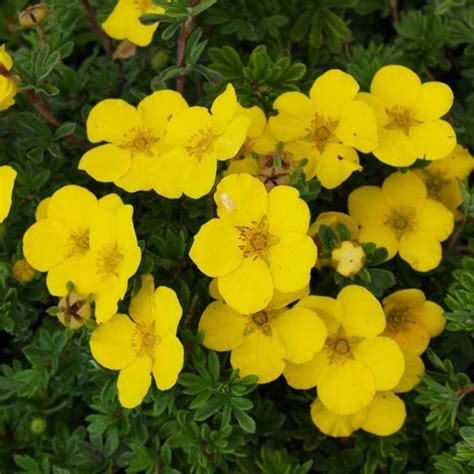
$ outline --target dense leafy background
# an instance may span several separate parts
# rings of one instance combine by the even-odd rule
[[[72,133],[85,143],[84,122],[91,107],[101,99],[118,96],[135,103],[156,88],[175,87],[177,76],[185,77],[184,90],[189,103],[208,105],[230,80],[244,105],[257,104],[269,111],[276,96],[287,89],[307,91],[315,76],[334,66],[352,73],[366,90],[375,71],[384,64],[399,63],[413,68],[424,80],[435,78],[451,84],[457,100],[450,116],[462,145],[474,147],[474,5],[472,0],[217,0],[203,0],[192,10],[185,0],[171,0],[151,46],[122,61],[114,61],[111,54],[118,44],[102,35],[97,27],[112,9],[114,0],[46,0],[52,11],[42,32],[20,29],[16,14],[30,2],[22,0],[3,0],[0,6],[0,38],[14,54],[15,72],[23,78],[23,87],[46,104],[63,125],[47,123],[23,93],[17,97],[17,105],[0,115],[0,163],[12,163],[18,174],[11,214],[0,230],[0,403],[0,473],[91,473],[126,472],[163,473],[261,472],[267,474],[411,472],[471,473],[474,469],[474,422],[472,386],[474,288],[473,193],[466,189],[464,210],[468,215],[447,245],[444,264],[428,274],[417,274],[399,259],[378,267],[393,272],[397,282],[393,288],[419,287],[450,311],[448,330],[431,344],[432,350],[424,358],[429,372],[417,390],[404,397],[409,412],[404,430],[388,438],[380,438],[361,432],[348,439],[331,440],[318,432],[309,419],[309,405],[314,393],[290,391],[282,380],[257,388],[251,378],[242,380],[229,369],[228,356],[203,350],[196,329],[199,316],[208,301],[207,282],[186,256],[194,233],[213,213],[212,199],[170,201],[150,193],[125,194],[111,185],[101,185],[75,169],[83,151],[68,137]],[[185,369],[176,388],[163,394],[153,387],[140,409],[124,410],[118,404],[115,387],[116,373],[101,369],[91,358],[88,347],[89,327],[70,333],[45,311],[57,303],[46,292],[43,276],[23,286],[11,277],[11,265],[21,257],[21,236],[33,220],[37,202],[68,182],[83,185],[100,195],[114,191],[134,206],[137,234],[145,251],[139,274],[152,271],[158,283],[174,287],[185,310],[179,334],[187,346]],[[315,215],[323,210],[345,210],[348,193],[362,183],[379,184],[392,170],[364,156],[364,174],[356,174],[343,186],[329,193],[295,180]],[[313,273],[313,292],[332,295],[338,291],[330,270]],[[182,64],[176,64],[177,37],[191,14],[192,27]]]

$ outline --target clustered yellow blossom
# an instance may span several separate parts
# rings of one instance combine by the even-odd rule
[[[171,200],[186,196],[197,199],[213,191],[217,215],[203,224],[195,236],[188,255],[201,272],[213,279],[209,292],[213,298],[198,321],[205,348],[230,352],[230,364],[243,376],[256,374],[261,385],[283,377],[291,388],[317,390],[310,411],[314,424],[328,436],[349,436],[358,429],[386,437],[402,427],[407,412],[399,394],[412,390],[425,371],[421,355],[446,325],[442,308],[417,289],[403,289],[385,297],[381,304],[369,290],[359,285],[346,285],[335,298],[310,294],[311,271],[330,265],[343,277],[352,278],[364,268],[366,242],[386,249],[390,260],[397,254],[414,269],[423,273],[438,267],[442,257],[442,243],[450,236],[462,202],[460,182],[468,177],[474,165],[469,151],[456,144],[454,129],[443,119],[454,101],[449,86],[436,82],[422,83],[416,74],[402,66],[385,66],[374,76],[369,93],[360,92],[356,80],[342,70],[329,70],[315,80],[308,94],[287,91],[276,99],[268,119],[261,108],[241,106],[231,83],[216,97],[210,108],[189,105],[180,93],[170,90],[156,91],[135,107],[120,99],[105,99],[93,107],[87,119],[87,138],[97,146],[83,154],[78,166],[98,182],[113,183],[127,192],[152,191]],[[93,309],[96,323],[89,343],[93,357],[102,367],[119,371],[117,386],[119,401],[126,409],[138,406],[147,395],[153,377],[160,391],[174,387],[184,362],[184,349],[176,334],[182,312],[176,293],[165,285],[156,288],[152,274],[134,279],[128,315],[117,310],[140,264],[141,254],[132,218],[133,208],[114,193],[99,198],[83,187],[68,184],[38,204],[34,222],[23,237],[24,260],[16,263],[12,274],[25,284],[38,272],[45,272],[48,291],[59,298],[58,320],[70,329],[95,324],[89,320]],[[348,197],[348,214],[334,211],[320,212],[311,226],[311,210],[291,181],[293,172],[302,168],[307,181],[317,178],[324,188],[334,189],[363,167],[368,152],[387,165],[409,168],[418,158],[431,161],[427,166],[385,173],[383,184],[355,188]],[[108,35],[144,46],[150,43],[157,25],[142,25],[138,19],[145,14],[164,11],[146,0],[120,0],[103,26]],[[8,215],[16,172],[6,165],[0,168],[0,222]],[[339,231],[341,223],[349,234],[318,260],[321,225]],[[0,109],[12,105],[15,89],[5,93],[8,79],[0,75]],[[0,63],[9,71],[13,61],[1,48]],[[219,161],[229,161],[224,170]]]
[[[11,77],[9,72],[13,65],[13,61],[10,55],[6,52],[5,45],[0,45],[0,111],[4,110],[12,106],[15,102],[14,98],[17,93],[17,87],[15,81]]]

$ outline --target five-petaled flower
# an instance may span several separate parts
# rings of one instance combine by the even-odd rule
[[[211,277],[217,277],[219,291],[227,304],[242,314],[253,314],[265,309],[273,297],[274,289],[283,292],[291,292],[301,290],[309,283],[311,270],[317,258],[317,250],[313,240],[307,234],[310,216],[307,204],[300,198],[297,189],[286,186],[277,186],[268,193],[261,181],[249,175],[243,174],[235,174],[226,177],[219,183],[214,198],[218,206],[217,211],[219,217],[211,220],[202,226],[195,238],[189,255],[202,272]]]
[[[403,174],[398,171],[386,178],[381,188],[374,186],[363,186],[355,190],[350,194],[348,202],[349,213],[361,226],[359,237],[360,242],[374,242],[379,247],[385,247],[388,252],[388,259],[393,258],[398,251],[401,258],[406,261],[416,270],[424,273],[437,267],[441,260],[442,254],[441,242],[447,239],[453,230],[454,220],[452,212],[438,202],[428,198],[425,184],[414,172],[409,171]]]
[[[331,189],[337,187],[355,171],[361,169],[357,150],[367,154],[378,146],[376,123],[372,108],[357,98],[359,86],[352,76],[339,70],[330,70],[315,80],[308,97],[300,92],[287,92],[279,96],[273,105],[279,114],[269,119],[270,128],[277,139],[285,143],[285,150],[291,153],[296,160],[308,159],[308,163],[305,167],[305,173],[308,180],[316,176],[323,186]]]
[[[176,295],[172,289],[162,286],[155,289],[152,275],[144,275],[141,288],[131,301],[129,311],[131,318],[123,314],[117,314],[94,330],[90,340],[90,346],[93,357],[103,366],[109,369],[120,371],[117,383],[120,404],[127,408],[133,408],[141,404],[151,385],[151,373],[159,390],[167,390],[174,386],[183,365],[184,355],[183,347],[176,335],[177,327],[183,311]]]

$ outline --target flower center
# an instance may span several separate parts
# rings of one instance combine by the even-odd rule
[[[307,141],[313,142],[316,147],[321,152],[323,152],[325,148],[329,143],[338,141],[335,135],[335,131],[338,125],[338,121],[327,118],[317,115],[315,115],[308,128],[308,135],[306,138]]]
[[[388,312],[386,316],[387,324],[387,330],[390,332],[396,332],[404,326],[409,322],[408,317],[408,308],[393,308]]]
[[[256,221],[252,221],[251,226],[238,226],[237,228],[240,232],[239,239],[242,243],[239,247],[243,252],[245,258],[249,257],[254,259],[254,260],[260,257],[266,260],[269,258],[268,251],[269,247],[273,245],[274,238],[268,233],[268,221],[265,216],[258,225]]]
[[[132,0],[133,4],[137,10],[138,10],[143,13],[153,8],[153,4],[152,4],[151,0]]]
[[[129,132],[123,135],[123,139],[121,147],[136,152],[144,152],[148,150],[151,146],[159,140],[159,137],[156,137],[151,129],[144,129],[135,127],[131,129],[130,128]]]
[[[394,209],[389,219],[389,223],[395,232],[398,240],[405,232],[413,230],[414,222],[415,212],[412,208],[406,207],[399,207]]]
[[[211,129],[208,127],[200,130],[191,136],[185,148],[189,155],[193,156],[199,160],[201,159],[203,154],[212,150],[212,143],[214,139]]]
[[[272,336],[272,330],[271,321],[280,315],[282,311],[271,311],[263,310],[256,313],[248,316],[248,322],[245,328],[243,336],[246,336],[258,330],[262,332],[268,336]]]
[[[340,338],[335,341],[334,346],[334,351],[339,354],[341,355],[345,355],[351,352],[351,348],[348,340],[344,338]]]
[[[124,254],[121,253],[118,248],[117,243],[113,243],[103,247],[96,257],[96,261],[97,273],[103,277],[118,276],[119,267],[122,262],[124,258]]]
[[[150,323],[144,322],[137,323],[134,332],[132,336],[132,345],[138,357],[143,357],[147,356],[154,357],[154,349],[156,345],[160,342],[160,338],[155,333],[155,320]]]
[[[426,172],[427,178],[425,183],[428,191],[428,197],[435,198],[435,200],[441,200],[441,192],[444,187],[449,184],[449,180],[445,180],[442,176],[431,173]]]
[[[89,243],[89,229],[79,229],[71,233],[68,240],[68,244],[70,249],[70,256],[80,256],[84,255],[88,252],[90,248]]]
[[[266,312],[262,311],[252,315],[252,319],[254,323],[260,326],[261,326],[267,323],[269,319],[269,318]]]
[[[402,130],[407,136],[411,126],[417,123],[413,116],[413,112],[410,108],[403,106],[398,106],[398,105],[391,108],[385,110],[390,120],[388,124],[384,127],[390,130]]]

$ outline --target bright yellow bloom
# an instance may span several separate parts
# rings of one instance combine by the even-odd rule
[[[233,86],[228,84],[225,91],[214,100],[210,113],[206,108],[197,106],[187,109],[173,117],[169,122],[166,139],[171,151],[158,160],[153,175],[154,182],[153,187],[157,193],[169,198],[179,198],[183,194],[195,199],[199,198],[211,191],[215,181],[218,160],[228,160],[236,155],[244,142],[250,121],[246,116],[239,114],[237,99]]]
[[[422,84],[417,74],[405,67],[397,65],[390,65],[382,68],[376,73],[371,84],[370,93],[363,93],[358,96],[373,107],[378,126],[379,146],[372,152],[380,161],[393,166],[409,166],[419,159],[436,160],[447,156],[454,148],[456,144],[456,136],[451,124],[439,118],[447,114],[453,103],[453,94],[449,86],[443,83],[433,81]]]
[[[387,322],[386,329],[384,335],[388,336],[396,340],[404,353],[416,356],[421,354],[425,351],[429,344],[430,338],[438,336],[444,329],[446,322],[443,308],[434,302],[426,300],[424,293],[420,290],[416,289],[406,289],[391,294],[383,300],[383,304]]]
[[[164,9],[153,4],[152,0],[119,0],[114,9],[106,20],[102,25],[105,32],[111,37],[115,39],[122,40],[126,39],[135,44],[143,47],[149,45],[157,28],[160,23],[155,23],[151,25],[143,25],[140,21],[140,17],[148,13],[163,13]]]
[[[453,214],[448,209],[438,202],[427,198],[427,190],[425,184],[414,172],[409,171],[404,174],[397,172],[386,178],[381,188],[374,186],[363,186],[355,190],[350,194],[348,202],[349,213],[361,226],[359,237],[360,242],[374,242],[379,247],[385,247],[388,252],[388,259],[393,258],[397,253],[417,271],[425,272],[436,268],[442,259],[442,248],[440,243],[448,238],[453,229],[454,223]]]
[[[67,281],[76,282],[83,268],[81,263],[85,256],[90,250],[89,240],[91,223],[98,208],[97,198],[85,188],[73,185],[68,185],[56,191],[47,203],[46,216],[39,220],[28,229],[23,238],[23,252],[26,259],[33,268],[42,272],[48,272],[47,279],[48,291],[55,296],[63,296],[67,294]]]
[[[117,385],[119,400],[124,408],[133,408],[141,404],[151,385],[151,373],[159,390],[167,390],[173,387],[183,366],[184,354],[183,346],[176,336],[177,327],[182,314],[182,310],[176,294],[172,289],[162,286],[155,289],[152,275],[144,275],[142,279],[142,288],[131,300],[129,311],[131,318],[123,314],[117,314],[94,330],[90,340],[90,346],[93,357],[104,367],[114,370],[120,370]]]
[[[322,402],[318,399],[313,402],[311,408],[311,416],[314,423],[324,434],[334,437],[348,437],[355,431],[362,429],[367,432],[380,436],[389,436],[400,430],[404,423],[406,416],[406,410],[404,402],[396,395],[389,391],[381,391],[376,394],[368,406],[352,414],[347,415],[343,415],[332,412],[326,408]]]
[[[214,197],[218,207],[217,212],[219,217],[211,220],[203,225],[195,237],[189,256],[204,274],[218,279],[218,288],[226,303],[241,314],[253,314],[265,309],[272,299],[275,289],[286,293],[300,290],[309,284],[310,271],[316,260],[317,254],[316,246],[310,237],[306,235],[308,229],[310,216],[307,204],[300,198],[297,189],[286,186],[277,186],[268,193],[261,181],[247,174],[236,174],[225,177],[219,184]]]
[[[356,275],[364,266],[366,255],[362,247],[357,243],[349,241],[342,241],[337,247],[332,250],[331,257],[331,263],[336,272],[345,277],[350,278]]]
[[[10,55],[6,52],[5,45],[0,45],[0,107],[0,111],[7,109],[15,103],[14,98],[17,92],[17,87],[15,82],[9,77],[5,77],[5,75],[1,74],[1,70],[3,67],[6,71],[10,71],[13,65],[13,61]]]
[[[17,173],[11,166],[5,165],[0,167],[0,224],[4,221],[9,214],[12,202],[12,196],[14,184],[17,174]]]
[[[298,92],[287,92],[279,96],[273,105],[279,114],[269,119],[270,128],[277,139],[285,144],[285,150],[291,153],[296,160],[308,159],[310,163],[304,168],[308,180],[316,176],[323,186],[330,189],[337,187],[355,171],[361,169],[357,150],[367,153],[375,149],[378,145],[375,117],[371,107],[356,97],[359,87],[357,83],[350,75],[339,70],[330,70],[315,80],[308,97]]]
[[[206,309],[200,318],[199,331],[204,331],[204,346],[215,351],[232,351],[230,360],[233,368],[239,370],[242,377],[250,374],[259,376],[258,383],[267,383],[279,378],[285,367],[285,359],[299,364],[311,360],[316,352],[322,349],[327,335],[325,325],[314,311],[302,307],[286,308],[289,304],[308,293],[308,287],[302,291],[291,293],[274,292],[274,298],[266,308],[253,314],[242,314],[234,310],[222,301],[214,301]]]
[[[452,153],[443,159],[432,162],[426,167],[415,171],[420,178],[424,181],[428,191],[428,197],[441,203],[454,213],[456,220],[462,219],[462,214],[457,208],[462,204],[463,200],[460,188],[460,183],[469,176],[474,168],[474,158],[470,155],[469,150],[459,145],[457,145]]]
[[[328,297],[310,296],[302,299],[297,305],[311,309],[325,322],[328,334],[325,346],[311,361],[303,364],[287,363],[284,375],[291,387],[298,389],[307,389],[317,386],[319,399],[329,411],[342,415],[352,414],[369,405],[377,391],[391,390],[399,383],[404,371],[404,356],[398,345],[393,339],[381,336],[385,328],[386,322],[382,307],[375,297],[365,288],[355,285],[349,285],[340,291],[336,300]]]
[[[120,99],[106,99],[97,104],[91,111],[87,120],[87,132],[89,140],[94,143],[108,142],[85,153],[79,164],[79,169],[84,170],[98,182],[112,182],[128,192],[149,191],[153,188],[151,170],[156,163],[157,157],[169,149],[165,143],[164,137],[169,120],[174,116],[188,107],[186,102],[180,94],[171,90],[164,90],[156,92],[142,100],[136,108]]]

